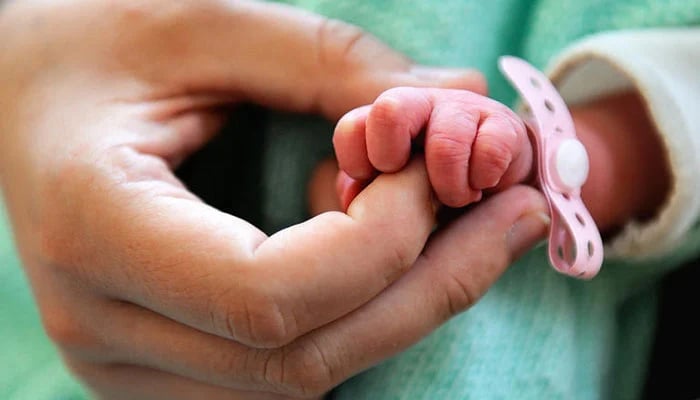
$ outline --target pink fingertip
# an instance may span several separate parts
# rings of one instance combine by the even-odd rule
[[[334,149],[338,160],[339,168],[355,179],[368,179],[374,175],[374,168],[370,162],[368,157],[366,145],[366,120],[370,110],[369,106],[364,106],[351,111],[341,118],[337,123],[333,138]]]

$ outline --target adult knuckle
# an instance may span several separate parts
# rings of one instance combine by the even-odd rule
[[[76,353],[94,349],[100,346],[101,342],[96,334],[76,317],[71,312],[67,312],[64,307],[44,307],[42,310],[42,322],[46,333],[50,340],[65,352],[72,353]]]
[[[413,248],[416,246],[411,246],[410,241],[406,238],[399,238],[391,248],[387,262],[388,268],[384,269],[385,273],[384,280],[385,278],[385,285],[387,285],[394,281],[414,264],[417,253]]]
[[[408,58],[392,49],[359,27],[337,20],[324,18],[318,25],[316,32],[315,59],[319,77],[314,80],[316,85],[316,94],[311,102],[314,107],[331,114],[340,111],[340,115],[347,111],[346,107],[337,99],[339,91],[351,91],[351,88],[360,85],[364,86],[375,80],[379,71],[408,71],[413,64]],[[380,89],[375,84],[367,87],[364,95],[355,95],[356,106],[369,103],[379,94]]]
[[[458,271],[448,271],[445,275],[445,294],[446,298],[444,310],[446,319],[450,318],[466,310],[476,304],[488,289],[489,284],[488,280],[480,279],[479,274],[469,273],[471,268],[467,266]],[[506,262],[500,257],[493,258],[489,257],[485,257],[478,261],[480,270],[493,270],[500,269],[500,264]]]
[[[383,280],[382,285],[385,287],[392,283],[413,265],[420,251],[420,246],[417,246],[415,232],[411,231],[389,232],[384,233],[375,229],[361,229],[356,232],[354,238],[358,243],[362,243],[367,248],[376,251],[371,258],[375,260],[379,269],[383,275]],[[384,240],[385,245],[378,247],[376,245],[378,239]]]
[[[70,372],[81,380],[85,384],[90,387],[94,387],[98,386],[97,383],[102,373],[102,367],[86,361],[80,360],[69,356],[64,358],[64,364]]]
[[[354,238],[357,242],[362,244],[373,252],[371,259],[376,260],[377,266],[383,277],[383,286],[386,287],[407,271],[415,262],[422,249],[423,239],[422,235],[418,234],[416,230],[409,230],[389,231],[385,228],[379,227],[379,229],[373,228],[365,229],[361,229],[356,232]],[[384,245],[376,247],[378,240],[383,241]],[[397,201],[401,201],[400,197],[396,197]]]
[[[477,296],[470,284],[461,277],[457,275],[452,274],[448,276],[448,279],[445,292],[446,298],[446,319],[456,315],[475,304],[477,300]]]
[[[295,397],[304,398],[311,398],[320,396],[329,391],[337,378],[326,354],[321,346],[313,340],[307,340],[302,343],[296,344],[287,348],[279,355],[280,359],[275,363],[281,369],[278,371],[268,368],[269,379],[276,380],[286,393]]]
[[[292,341],[295,337],[294,330],[291,329],[279,305],[273,301],[268,301],[261,305],[256,307],[248,307],[248,313],[250,340],[254,343],[261,347],[280,347]]]
[[[317,32],[317,38],[319,55],[319,59],[322,63],[326,63],[336,67],[352,61],[356,54],[356,49],[365,41],[370,40],[371,36],[366,32],[357,26],[334,19],[323,19],[319,25]]]
[[[371,34],[359,27],[345,22],[332,19],[324,19],[319,25],[317,32],[318,52],[318,58],[322,64],[339,68],[362,69],[371,65],[381,68],[388,68],[398,70],[408,71],[413,64],[409,58],[391,48]]]
[[[219,308],[222,312],[218,314],[222,316],[221,329],[230,337],[255,347],[266,348],[274,348],[283,346],[295,338],[295,327],[284,313],[282,308],[275,297],[262,289],[249,289],[242,293],[238,293],[234,300],[230,295],[223,296]]]

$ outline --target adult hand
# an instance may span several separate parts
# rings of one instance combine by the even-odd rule
[[[477,298],[515,256],[542,234],[543,201],[534,190],[520,187],[496,196],[428,241],[434,218],[429,185],[420,161],[398,174],[381,176],[356,199],[347,214],[327,213],[268,237],[248,223],[203,204],[173,176],[172,169],[213,135],[223,122],[221,108],[245,100],[292,111],[321,113],[332,119],[357,106],[371,102],[381,91],[397,85],[459,87],[484,91],[483,79],[476,73],[418,67],[354,27],[279,5],[242,1],[204,0],[195,2],[70,0],[9,2],[0,7],[0,180],[17,242],[47,332],[60,349],[69,367],[102,398],[151,399],[309,397],[321,395],[335,384],[410,345]]]

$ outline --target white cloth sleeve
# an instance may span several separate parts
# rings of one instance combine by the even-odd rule
[[[591,100],[597,97],[628,89],[635,89],[641,94],[650,116],[662,139],[672,172],[672,192],[655,219],[642,223],[630,220],[622,232],[606,244],[607,255],[638,259],[661,256],[674,250],[692,230],[699,229],[700,209],[700,27],[675,29],[653,29],[613,32],[596,34],[574,44],[559,55],[546,71],[569,105]]]

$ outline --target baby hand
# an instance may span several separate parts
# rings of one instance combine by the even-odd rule
[[[379,172],[391,173],[401,170],[410,159],[412,144],[423,145],[430,182],[441,203],[451,207],[461,207],[479,200],[486,189],[502,189],[527,179],[531,171],[533,160],[533,151],[523,122],[517,115],[504,105],[486,97],[464,90],[401,87],[387,90],[373,104],[358,108],[346,114],[337,124],[333,141],[341,173],[337,186],[343,208],[347,208],[363,184],[371,179]]]

